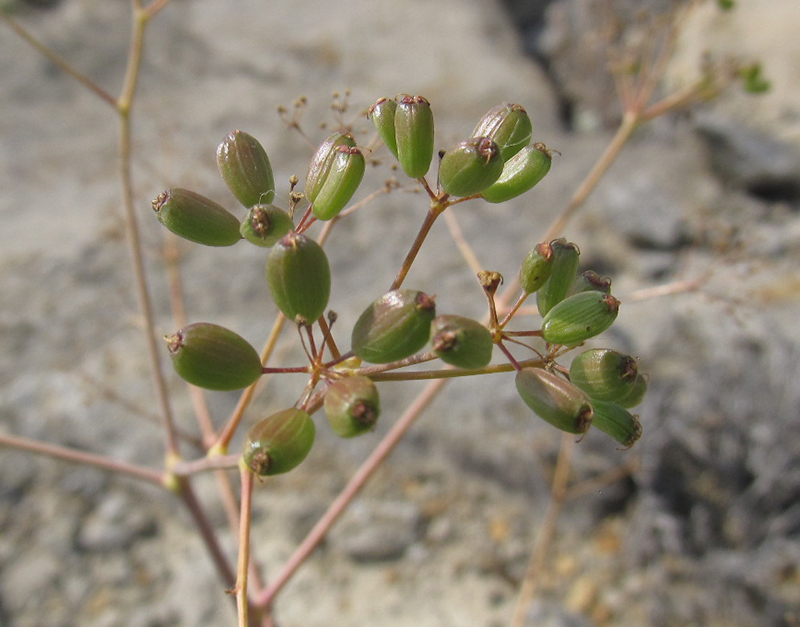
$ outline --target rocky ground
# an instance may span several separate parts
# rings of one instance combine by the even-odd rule
[[[638,132],[565,235],[580,244],[584,266],[612,276],[623,305],[619,321],[598,343],[638,355],[652,385],[641,412],[645,436],[630,452],[594,432],[575,448],[573,482],[586,488],[566,505],[526,624],[539,627],[795,626],[800,620],[800,334],[796,329],[800,219],[799,9],[793,0],[752,0],[723,15],[708,1],[688,22],[664,87],[688,82],[703,51],[760,58],[774,89],[757,99],[732,92],[691,112],[659,120]],[[548,178],[527,196],[498,207],[476,202],[457,207],[459,223],[485,266],[510,276],[602,151],[618,118],[598,39],[605,3],[558,0],[548,3],[478,0],[331,2],[175,0],[151,23],[135,114],[135,180],[160,332],[174,331],[160,253],[162,235],[148,202],[168,186],[186,186],[232,206],[213,164],[216,144],[232,128],[247,130],[265,143],[280,181],[305,174],[310,149],[278,119],[276,108],[308,95],[304,127],[315,143],[322,140],[331,92],[352,89],[349,119],[380,96],[420,92],[434,104],[439,148],[461,139],[484,111],[501,100],[523,103],[534,119],[536,139],[560,151]],[[164,458],[161,434],[148,420],[153,397],[125,242],[116,169],[117,133],[113,112],[3,27],[0,46],[0,430],[158,467]],[[519,583],[544,516],[559,435],[523,407],[508,376],[450,383],[277,602],[279,625],[507,626]],[[6,449],[0,450],[0,624],[11,627],[233,625],[236,616],[184,510],[166,494],[123,477]],[[274,574],[421,385],[383,384],[384,415],[376,435],[344,443],[321,428],[313,453],[297,471],[263,485],[255,495],[254,551]],[[422,197],[400,192],[382,198],[334,233],[329,248],[334,277],[332,300],[343,339],[362,308],[388,286],[426,208]],[[217,251],[186,245],[183,270],[189,318],[226,324],[259,346],[266,339],[274,309],[263,281],[263,253],[243,245]],[[127,1],[8,2],[31,31],[114,94],[121,86],[130,24]],[[407,283],[437,295],[439,310],[480,317],[486,303],[442,223],[435,229]],[[268,386],[247,418],[292,404],[303,381]],[[702,277],[696,292],[636,301],[640,289]],[[213,481],[204,476],[196,483],[215,523],[226,528]],[[192,429],[191,407],[183,384],[169,375],[180,424]],[[657,15],[669,2],[616,2],[620,20],[635,22],[644,3]],[[209,394],[213,415],[220,422],[236,402],[236,394]],[[371,170],[362,195],[386,179],[386,168]],[[626,467],[614,482],[582,483]],[[290,364],[301,360],[289,340],[284,349]],[[234,538],[225,530],[222,542],[234,554]],[[366,120],[355,131],[369,138]]]

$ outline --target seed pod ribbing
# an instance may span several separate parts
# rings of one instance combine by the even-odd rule
[[[541,142],[532,146],[528,146],[505,163],[501,174],[497,181],[482,192],[483,199],[491,203],[501,203],[516,197],[530,190],[543,179],[550,169],[552,161],[551,152]]]
[[[262,366],[259,355],[253,347],[239,335],[228,329],[212,323],[194,323],[169,336],[165,336],[174,369],[185,380],[200,387],[215,390],[234,390],[246,387],[255,382],[262,374]]]
[[[632,356],[626,355],[610,349],[590,349],[576,356],[570,366],[570,381],[583,390],[593,399],[618,402],[627,397],[632,391],[636,381],[638,373],[636,361]]]
[[[329,423],[336,434],[344,438],[350,438],[370,431],[374,428],[380,413],[380,402],[377,388],[372,380],[363,376],[348,376],[336,381],[327,389],[324,401],[324,409]]]
[[[553,307],[544,317],[542,325],[542,337],[550,344],[573,346],[577,345],[601,333],[610,327],[617,317],[620,303],[615,297],[595,291],[577,293],[562,301]]]
[[[432,322],[432,344],[434,352],[446,363],[460,368],[471,369],[482,368],[488,364],[491,358],[494,345],[491,332],[484,326],[475,320],[455,315],[439,315]]]
[[[258,476],[268,476],[280,474],[290,471],[304,460],[312,447],[315,437],[315,424],[308,413],[298,408],[291,408],[272,415],[256,423],[247,434],[243,448],[243,459],[247,466]]]
[[[578,434],[584,434],[591,426],[593,411],[589,397],[581,390],[561,377],[541,368],[524,368],[517,372],[515,381],[518,392],[525,403],[539,416],[562,431]]]
[[[473,137],[487,137],[495,142],[500,150],[502,158],[506,162],[518,153],[529,144],[532,133],[532,123],[526,111],[521,105],[515,104],[502,103],[489,110],[481,119],[476,126],[472,134]]]
[[[275,244],[271,250],[266,262],[266,274],[271,293],[279,308],[289,320],[299,324],[312,324],[323,314],[329,300],[331,280],[330,267],[324,250],[313,240],[304,235],[292,231]]]
[[[172,232],[187,240],[210,246],[228,246],[237,243],[241,238],[239,231],[239,223],[236,217],[221,206],[213,201],[192,191],[180,188],[173,188],[162,193],[152,202],[152,206],[160,222]]]
[[[245,219],[240,226],[240,233],[247,241],[262,247],[271,247],[291,230],[293,226],[292,218],[284,211],[273,205],[259,205],[251,207]]]
[[[414,96],[402,95],[397,98],[397,105],[394,117],[396,145],[396,155],[403,170],[410,178],[419,178],[425,176],[429,169],[434,150],[434,121],[429,102],[421,96]]]
[[[594,410],[593,425],[610,436],[626,448],[630,448],[641,436],[642,428],[638,416],[632,414],[617,403],[592,399],[592,405]]]
[[[545,283],[537,292],[537,302],[540,315],[544,316],[558,303],[566,297],[576,275],[579,262],[580,251],[577,245],[562,238],[550,242],[554,257],[552,270],[548,279]]]
[[[435,304],[432,298],[420,291],[401,289],[390,291],[372,303],[361,315],[353,328],[351,341],[354,354],[363,360],[372,363],[387,363],[406,358],[421,349],[427,342],[430,336],[431,323],[435,315]]]
[[[256,139],[247,133],[237,130],[224,137],[217,150],[217,162],[220,175],[232,193],[242,205],[248,208],[256,204],[270,204],[274,198],[275,188],[273,172],[266,151]]]
[[[541,288],[550,276],[553,268],[554,257],[551,245],[547,243],[541,243],[529,252],[521,266],[519,276],[521,288],[528,294],[534,293]]]
[[[440,163],[439,174],[440,184],[445,191],[452,196],[465,197],[480,193],[497,181],[503,170],[503,161],[497,146],[491,139],[482,137],[466,140],[444,153]]]

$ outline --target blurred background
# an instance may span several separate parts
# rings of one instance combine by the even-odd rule
[[[797,329],[800,246],[800,40],[800,6],[793,0],[742,0],[728,13],[711,1],[700,3],[683,27],[660,94],[687,85],[709,59],[759,60],[772,89],[754,97],[735,87],[714,101],[656,120],[639,130],[564,234],[582,248],[581,267],[611,276],[623,307],[616,325],[591,344],[631,352],[650,376],[650,392],[639,410],[645,435],[630,451],[593,432],[574,448],[572,479],[576,496],[566,502],[526,624],[539,627],[796,625],[800,620],[800,336]],[[502,205],[468,202],[452,209],[483,266],[511,277],[605,148],[621,118],[608,64],[608,36],[646,44],[675,2],[664,0],[368,0],[332,1],[173,0],[149,25],[133,120],[134,180],[160,333],[174,332],[163,260],[163,229],[152,216],[149,202],[167,187],[187,187],[237,209],[215,169],[215,146],[233,128],[250,132],[266,147],[284,200],[291,174],[304,179],[312,149],[344,120],[364,145],[374,136],[363,111],[382,95],[424,94],[436,114],[437,150],[461,141],[488,108],[503,101],[523,104],[534,121],[534,139],[558,151],[550,175],[530,193]],[[0,45],[0,430],[158,467],[163,464],[163,439],[152,419],[155,408],[124,231],[118,175],[117,120],[112,109],[49,62],[2,24]],[[560,434],[534,416],[517,397],[511,376],[451,382],[276,602],[279,625],[506,626],[547,506]],[[11,627],[233,625],[236,615],[183,508],[167,494],[119,476],[2,448],[0,455],[0,624]],[[298,470],[262,485],[255,495],[253,550],[273,575],[423,384],[384,383],[382,424],[373,435],[341,441],[320,425],[316,447]],[[425,197],[403,188],[374,202],[336,229],[328,243],[340,345],[363,307],[387,289],[426,211]],[[28,30],[115,96],[122,86],[131,24],[127,0],[11,1],[2,3]],[[181,245],[183,281],[189,319],[228,325],[258,347],[266,340],[275,312],[263,276],[264,251],[243,244],[221,250]],[[443,223],[437,224],[406,284],[436,295],[438,311],[480,318],[486,299]],[[305,381],[289,377],[270,381],[245,419],[248,424],[295,401]],[[196,484],[232,556],[236,549],[210,476]],[[179,423],[189,431],[195,424],[185,385],[167,369]],[[355,199],[379,188],[393,172],[383,149]],[[699,289],[638,301],[641,290],[695,279]],[[277,114],[305,95],[300,123],[311,145]],[[208,393],[214,417],[221,425],[238,394]],[[304,361],[289,333],[279,352],[290,366]],[[343,115],[330,108],[333,101],[349,103]]]

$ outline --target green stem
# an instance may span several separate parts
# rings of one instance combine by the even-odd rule
[[[449,205],[449,200],[445,199],[432,200],[429,210],[405,259],[390,289],[395,290],[400,288],[416,257],[425,239],[429,233],[436,219]]]

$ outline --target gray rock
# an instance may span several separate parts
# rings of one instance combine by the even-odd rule
[[[422,530],[421,526],[422,520],[420,512],[414,504],[403,502],[391,502],[357,501],[346,513],[331,535],[330,540],[332,546],[344,552],[352,559],[358,562],[381,562],[398,560],[421,536]]]

